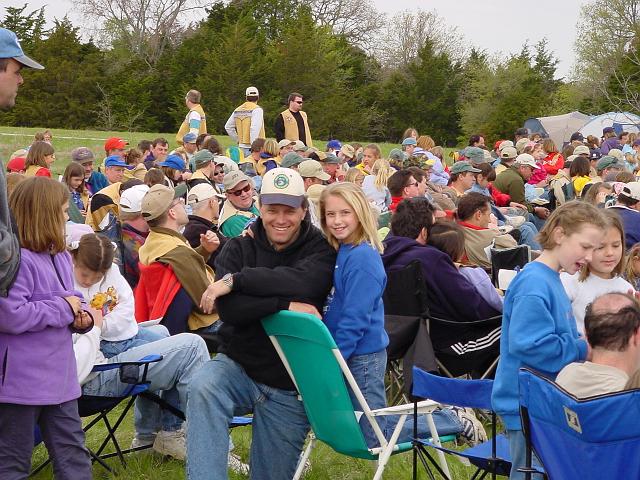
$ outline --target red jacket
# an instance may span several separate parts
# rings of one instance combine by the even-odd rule
[[[154,262],[147,266],[139,262],[140,275],[139,282],[134,292],[135,300],[135,317],[137,322],[140,323],[152,320],[160,320],[165,314],[167,310],[181,286],[171,266],[157,262]]]
[[[487,185],[496,206],[501,207],[508,207],[511,201],[510,195],[501,192],[496,188],[494,188],[492,184]]]
[[[557,174],[559,169],[562,169],[564,166],[564,159],[561,153],[556,152],[552,152],[547,155],[543,160],[543,167],[547,174],[553,176]]]

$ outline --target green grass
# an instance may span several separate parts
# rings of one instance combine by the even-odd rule
[[[184,463],[155,454],[149,450],[126,455],[127,469],[123,469],[117,457],[106,461],[115,471],[111,474],[98,464],[94,463],[93,474],[95,479],[109,479],[143,480],[150,479],[177,480],[185,478]],[[375,470],[375,462],[351,458],[336,453],[324,444],[318,442],[311,455],[312,471],[303,478],[307,480],[360,480],[371,479]],[[385,470],[384,479],[410,479],[412,471],[412,454],[408,453],[393,456]],[[234,451],[248,464],[251,433],[251,427],[238,427],[231,432],[235,447]],[[131,412],[120,427],[118,438],[122,448],[128,448],[133,437],[133,418]],[[453,479],[469,479],[476,469],[463,466],[459,461],[449,458],[448,463]],[[87,438],[87,445],[96,450],[101,442],[105,431],[101,426],[93,428]],[[46,450],[41,444],[35,451],[33,457],[33,465],[37,467],[46,457]],[[53,479],[52,468],[49,466],[33,478],[39,480]],[[229,476],[230,480],[240,480],[248,477],[230,472]],[[418,478],[422,480],[428,478],[420,466]],[[113,418],[120,412],[116,411],[112,414]]]

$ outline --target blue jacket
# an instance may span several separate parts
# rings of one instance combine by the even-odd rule
[[[109,185],[109,183],[105,175],[97,171],[93,171],[89,179],[86,183],[90,191],[91,195],[97,194],[96,193]]]
[[[386,274],[379,254],[369,243],[362,243],[356,246],[344,244],[339,247],[334,273],[334,286],[327,300],[324,313],[324,320],[345,360],[355,355],[374,353],[385,349],[390,341],[384,327],[384,311],[382,297],[386,282]]]
[[[637,243],[640,242],[640,212],[621,206],[615,206],[611,207],[620,217],[622,221],[625,235],[625,247],[627,251]]]
[[[579,338],[570,302],[559,278],[559,273],[540,262],[535,261],[530,263],[517,275],[509,286],[504,303],[500,351],[501,355],[496,373],[492,396],[493,408],[502,418],[508,430],[521,430],[519,411],[518,390],[518,371],[520,367],[528,366],[554,379],[558,372],[567,364],[586,359],[587,345],[585,341]]]

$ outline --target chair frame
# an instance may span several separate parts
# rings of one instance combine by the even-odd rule
[[[381,447],[367,448],[370,459],[377,460],[377,467],[373,480],[381,479],[385,468],[391,455],[405,451],[397,442],[408,415],[420,413],[425,414],[434,444],[442,445],[431,414],[439,405],[436,401],[426,400],[412,404],[398,405],[375,410],[371,410],[364,397],[337,346],[333,343],[331,351],[346,381],[342,383],[344,394],[348,395],[345,384],[349,385],[362,409],[362,413],[369,423],[377,439],[380,443]],[[286,311],[282,311],[263,319],[263,325],[274,347],[301,397],[306,410],[307,405],[304,401],[304,392],[300,390],[288,359],[282,348],[278,339],[279,335],[287,335],[274,332],[270,325],[278,315],[285,315],[291,317],[291,321],[302,322],[307,321],[320,323],[322,329],[327,329],[314,315]],[[386,439],[375,417],[387,415],[400,415],[399,420],[389,440]],[[301,477],[305,462],[309,457],[317,438],[312,438],[302,455],[293,479],[297,480]],[[442,469],[449,474],[448,466],[442,452],[438,452]],[[357,423],[359,413],[354,410],[353,422]],[[314,428],[313,422],[310,427]]]

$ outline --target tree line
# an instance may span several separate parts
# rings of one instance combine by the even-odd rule
[[[16,32],[25,51],[47,67],[44,71],[27,72],[26,84],[13,111],[0,113],[0,124],[56,128],[142,131],[174,133],[185,115],[184,96],[189,89],[201,90],[209,130],[220,135],[231,111],[243,101],[245,87],[253,85],[259,88],[269,137],[275,117],[285,107],[286,96],[294,90],[303,94],[315,137],[396,142],[409,125],[433,137],[438,144],[454,146],[473,133],[483,133],[488,139],[509,138],[526,118],[580,110],[589,114],[608,109],[623,96],[616,68],[639,83],[640,65],[633,62],[637,47],[637,31],[630,34],[617,65],[600,68],[597,87],[583,88],[587,79],[555,79],[557,61],[544,39],[534,45],[524,44],[518,53],[497,59],[480,50],[466,46],[462,37],[434,12],[403,12],[393,17],[384,28],[370,8],[359,23],[350,23],[353,13],[337,17],[326,12],[345,12],[370,7],[370,0],[240,0],[212,3],[201,20],[186,26],[179,23],[179,9],[187,10],[189,0],[175,0],[176,14],[164,12],[155,25],[141,26],[133,8],[109,18],[102,0],[78,0],[86,13],[100,13],[101,32],[86,40],[68,18],[56,19],[51,29],[45,29],[45,8],[29,12],[26,7],[8,7],[1,25]],[[614,5],[638,0],[612,0]]]

